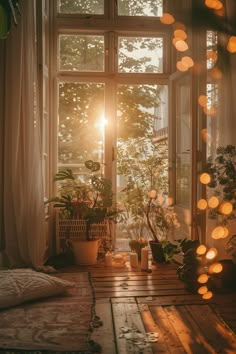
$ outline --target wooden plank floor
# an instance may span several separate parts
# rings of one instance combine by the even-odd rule
[[[179,281],[176,272],[177,264],[160,264],[151,266],[151,273],[131,269],[127,262],[124,268],[105,267],[103,262],[99,262],[95,265],[87,268],[91,273],[96,299],[96,312],[103,322],[103,326],[94,330],[93,337],[103,348],[102,353],[107,354],[145,353],[168,353],[172,354],[191,353],[197,354],[212,353],[220,353],[231,354],[236,353],[236,293],[215,293],[213,299],[206,301],[201,299],[200,295],[190,293],[186,291],[183,283]]]

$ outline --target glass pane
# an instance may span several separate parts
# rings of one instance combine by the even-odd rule
[[[100,15],[104,14],[104,0],[72,0],[74,1],[68,0],[58,0],[58,10],[60,13],[73,14],[96,14]]]
[[[59,38],[60,51],[59,52],[59,70],[76,71],[86,71],[99,72],[104,71],[104,36],[80,35],[60,35]]]
[[[104,150],[104,120],[103,116],[104,112],[104,85],[96,83],[81,83],[61,82],[59,85],[59,113],[58,136],[58,166],[72,168],[74,172],[79,174],[82,172],[83,162],[89,159],[100,162],[103,162]]]
[[[118,15],[123,16],[150,16],[161,17],[163,13],[163,0],[118,0]]]
[[[191,180],[191,158],[190,154],[191,144],[191,129],[190,100],[190,90],[187,83],[178,85],[177,92],[177,104],[176,139],[177,137],[176,146],[176,155],[177,160],[176,173],[176,203],[188,207],[190,204]]]
[[[149,231],[146,226],[145,212],[148,200],[148,192],[152,189],[156,189],[160,195],[163,194],[167,199],[168,187],[168,167],[167,158],[168,154],[167,145],[168,134],[159,139],[157,133],[167,127],[168,108],[167,99],[167,86],[161,85],[118,85],[118,100],[117,122],[118,126],[117,147],[117,199],[119,208],[123,210],[122,221],[117,224],[117,238],[126,238],[126,240],[137,237],[148,237]],[[155,124],[158,116],[160,125]]]
[[[163,38],[125,37],[119,37],[119,57],[118,61],[119,68],[119,72],[136,73],[163,73]]]

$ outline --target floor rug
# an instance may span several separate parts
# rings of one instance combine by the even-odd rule
[[[0,353],[10,354],[15,353],[28,353],[33,354],[48,353],[96,353],[100,352],[99,345],[91,341],[90,338],[93,328],[101,325],[99,319],[96,315],[95,310],[95,298],[90,273],[86,272],[78,273],[57,273],[56,276],[76,283],[76,287],[67,291],[66,294],[23,304],[9,309],[0,311]]]

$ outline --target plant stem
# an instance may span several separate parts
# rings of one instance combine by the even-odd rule
[[[156,242],[160,242],[159,241],[155,233],[150,221],[149,216],[150,209],[152,200],[150,197],[147,207],[147,210],[146,215],[147,219],[147,223],[150,229],[154,239]]]

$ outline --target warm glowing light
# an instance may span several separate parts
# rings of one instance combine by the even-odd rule
[[[178,61],[176,64],[176,67],[179,71],[184,72],[188,70],[188,66],[184,63],[182,61]]]
[[[160,17],[160,21],[161,23],[169,25],[170,24],[174,23],[175,19],[174,18],[171,14],[167,13],[163,13],[163,15],[164,16]]]
[[[153,190],[149,191],[148,195],[150,199],[156,199],[157,197],[157,191],[156,190]]]
[[[220,79],[222,78],[222,74],[221,70],[216,67],[212,68],[210,71],[210,75],[212,78],[218,80],[216,79]]]
[[[229,233],[229,231],[227,227],[224,227],[224,235],[220,238],[224,238],[228,237]]]
[[[212,196],[208,201],[208,206],[211,208],[216,208],[219,204],[219,200],[216,196]]]
[[[201,130],[201,136],[203,141],[206,142],[210,143],[212,139],[210,135],[210,133],[209,135],[206,128],[205,128]]]
[[[192,58],[188,56],[184,56],[181,60],[182,64],[183,62],[185,66],[186,64],[188,68],[192,67],[194,64],[193,60]]]
[[[216,61],[218,57],[217,52],[213,50],[208,50],[206,54],[208,60],[209,59],[213,59],[211,60]]]
[[[208,290],[207,286],[202,286],[198,289],[198,293],[202,295],[208,292]]]
[[[210,291],[208,291],[204,294],[203,294],[202,298],[205,300],[211,299],[213,297],[213,293]]]
[[[215,116],[216,114],[216,110],[214,106],[212,106],[208,108],[206,107],[203,108],[204,113],[209,116]]]
[[[168,206],[172,206],[174,203],[174,199],[172,197],[168,197],[167,202]]]
[[[189,47],[188,48],[188,44],[184,41],[180,39],[176,41],[175,46],[176,50],[177,50],[181,52],[187,51]]]
[[[220,213],[224,215],[228,215],[232,213],[233,209],[233,205],[229,202],[224,202],[220,205],[219,209]]]
[[[227,46],[227,50],[231,53],[235,53],[236,51],[236,38],[235,36],[231,36],[228,42]]]
[[[197,255],[204,255],[205,254],[207,249],[205,245],[202,244],[201,246],[200,244],[196,250]]]
[[[217,256],[218,252],[216,248],[213,247],[209,249],[206,254],[206,258],[209,260],[212,260]]]
[[[225,231],[223,226],[218,226],[214,228],[211,235],[213,239],[219,239],[224,237]]]
[[[223,268],[222,264],[218,262],[216,263],[214,263],[210,265],[208,269],[209,273],[218,273],[222,272]]]
[[[186,31],[186,27],[184,23],[180,22],[175,22],[173,25],[174,30],[180,29],[184,31]]]
[[[187,37],[187,35],[185,31],[181,29],[176,29],[174,32],[174,36],[179,38],[183,40],[185,40]]]
[[[200,106],[205,107],[206,107],[207,103],[207,96],[205,95],[200,95],[198,99],[198,102]]]
[[[205,210],[207,207],[207,201],[204,199],[200,199],[197,204],[198,209],[203,210]]]
[[[200,182],[203,184],[208,184],[211,180],[211,178],[209,174],[207,173],[202,173],[200,176]]]
[[[203,274],[199,276],[197,280],[199,283],[203,284],[207,282],[209,278],[210,277],[206,274]]]
[[[223,6],[223,5],[220,0],[205,0],[205,5],[210,8],[216,10],[220,10]]]

